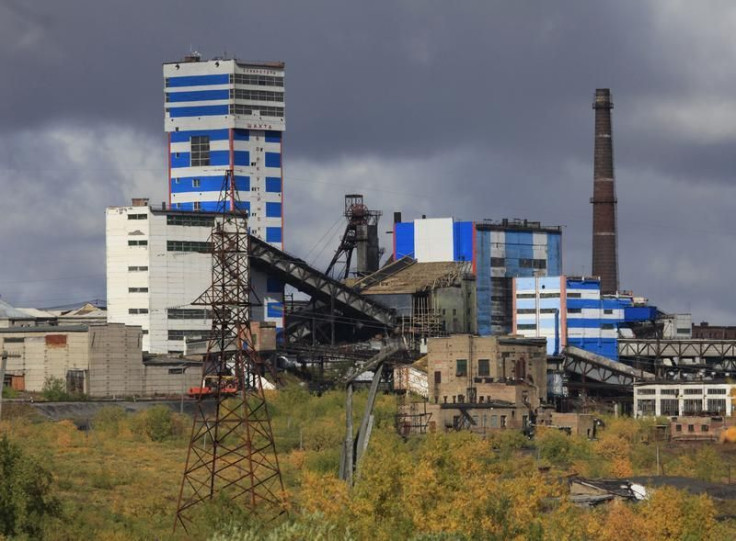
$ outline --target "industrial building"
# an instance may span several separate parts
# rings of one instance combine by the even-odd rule
[[[601,296],[600,278],[553,276],[548,277],[515,278],[513,288],[513,333],[530,337],[543,337],[547,339],[547,354],[559,355],[568,345],[618,361],[618,340],[620,328],[630,324],[657,320],[657,311],[655,307],[644,305],[629,295]]]
[[[731,417],[734,413],[733,400],[736,395],[736,384],[723,381],[705,381],[677,382],[669,381],[667,382],[646,383],[635,385],[634,390],[634,412],[637,417],[648,416],[707,416],[711,415]]]
[[[285,127],[284,62],[243,62],[238,60],[218,58],[205,61],[197,54],[190,54],[181,61],[165,63],[163,67],[165,106],[165,131],[168,137],[169,175],[169,206],[172,210],[220,212],[231,209],[220,203],[221,193],[233,190],[236,194],[234,205],[247,212],[250,233],[277,248],[284,247],[282,146]],[[283,285],[257,271],[253,271],[251,287],[264,308],[264,317],[254,312],[253,317],[258,320],[280,321],[277,326],[280,334],[284,326]],[[200,292],[193,297],[184,299],[180,304],[189,304]]]
[[[117,398],[135,396],[175,395],[196,384],[200,377],[200,364],[180,359],[162,359],[156,362],[144,362],[141,352],[141,328],[117,323],[102,325],[41,326],[0,328],[0,349],[8,353],[5,383],[19,391],[42,392],[47,379],[58,379],[66,382],[66,390],[71,393],[82,393],[94,398]]]
[[[503,335],[511,332],[512,322],[512,311],[511,286],[513,277],[562,275],[561,228],[542,226],[539,222],[505,219],[498,222],[486,221],[480,222],[456,221],[451,218],[434,218],[395,223],[394,228],[394,245],[393,256],[395,261],[407,255],[422,263],[460,261],[471,262],[476,279],[477,332],[481,335]]]
[[[204,306],[193,306],[192,302],[208,288],[212,279],[212,257],[209,251],[209,236],[218,213],[154,209],[147,204],[147,200],[135,199],[132,206],[108,208],[106,213],[108,318],[110,322],[140,326],[143,331],[143,351],[156,354],[184,353],[186,340],[205,339],[211,328],[211,318]],[[253,303],[252,316],[255,320],[271,322],[283,330],[282,305],[280,301],[266,298],[265,302]],[[280,295],[284,285],[279,280],[267,277],[264,273],[253,273],[254,287]]]
[[[507,428],[522,429],[529,427],[534,421],[546,399],[546,357],[544,340],[507,337],[482,337],[465,334],[441,338],[433,338],[428,341],[428,356],[427,363],[429,400],[426,408],[427,430],[468,429],[478,432]]]

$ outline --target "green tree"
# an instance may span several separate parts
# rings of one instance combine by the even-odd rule
[[[40,464],[24,454],[19,446],[9,441],[5,435],[0,440],[0,534],[7,536],[17,536],[26,535],[33,538],[38,538],[42,536],[44,524],[48,518],[58,516],[60,508],[58,501],[51,493],[52,474]]]

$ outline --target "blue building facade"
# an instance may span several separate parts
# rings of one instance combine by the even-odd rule
[[[600,290],[600,280],[596,278],[586,278],[559,276],[518,278],[514,280],[513,332],[527,337],[543,337],[547,339],[547,354],[558,356],[566,346],[573,346],[618,361],[618,337],[620,328],[632,323],[653,319],[656,314],[656,308],[648,306],[633,306],[633,298],[625,296],[602,296]]]
[[[183,61],[164,64],[165,130],[168,136],[169,174],[169,205],[172,209],[190,211],[221,211],[220,197],[223,190],[236,190],[239,202],[235,204],[248,212],[248,225],[251,233],[280,249],[284,247],[282,138],[285,128],[284,63],[246,63],[231,59],[217,59],[203,61],[196,55],[190,55]],[[251,285],[262,305],[253,307],[253,317],[258,320],[275,322],[279,331],[283,331],[283,285],[268,277],[254,272],[251,278]],[[230,178],[235,185],[227,184]]]
[[[562,274],[561,227],[543,227],[540,223],[523,220],[503,220],[499,222],[482,222],[456,221],[451,218],[439,218],[397,223],[394,229],[394,260],[408,255],[422,262],[457,261],[472,261],[476,282],[477,329],[480,335],[509,334],[512,326],[512,304],[511,291],[513,278]]]

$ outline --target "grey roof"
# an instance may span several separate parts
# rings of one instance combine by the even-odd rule
[[[35,318],[27,313],[15,308],[8,303],[0,299],[0,319],[24,319],[31,320]]]

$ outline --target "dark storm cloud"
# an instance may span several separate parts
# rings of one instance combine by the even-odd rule
[[[595,87],[611,87],[614,98],[614,131],[619,203],[621,283],[671,310],[736,319],[724,286],[734,262],[728,254],[734,161],[730,148],[736,139],[736,105],[729,95],[736,79],[729,73],[736,56],[729,43],[734,11],[726,2],[712,2],[708,13],[686,2],[472,1],[450,3],[437,1],[188,2],[164,0],[154,2],[71,0],[60,2],[0,0],[0,60],[5,69],[0,89],[0,182],[23,202],[5,198],[0,203],[3,223],[16,233],[1,240],[0,294],[9,291],[25,304],[47,297],[91,297],[103,290],[104,207],[140,195],[163,200],[166,191],[161,64],[198,49],[205,57],[233,55],[244,60],[285,60],[287,64],[287,134],[285,139],[286,241],[289,250],[319,262],[329,258],[337,240],[343,193],[363,192],[371,206],[385,211],[384,229],[390,229],[390,212],[400,209],[408,219],[422,214],[470,219],[521,217],[564,226],[565,269],[570,273],[589,273],[593,112],[590,105]],[[75,264],[94,269],[99,278],[64,282],[64,288],[43,278],[74,276]],[[709,261],[707,280],[697,278],[702,261]]]

